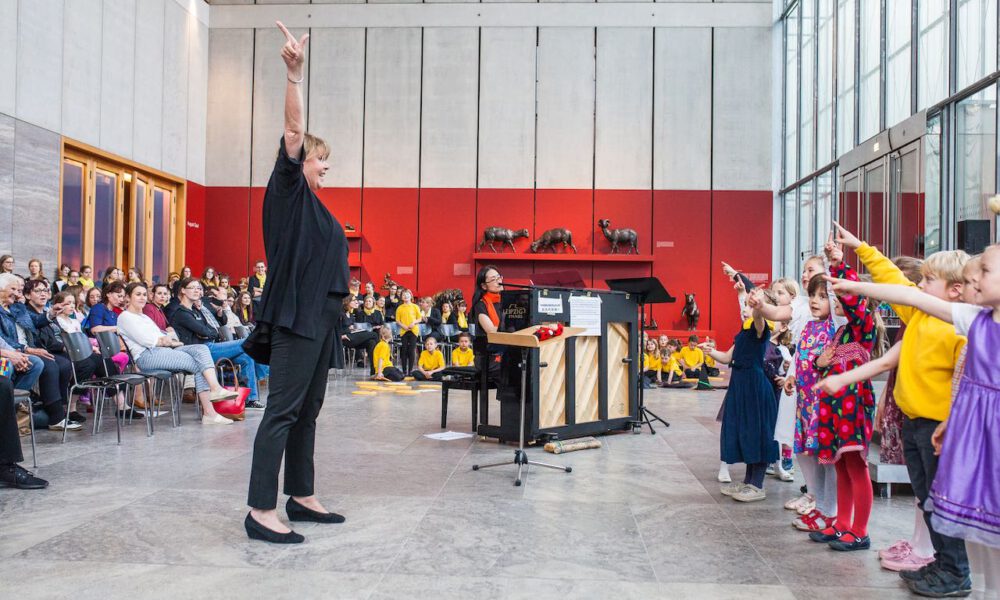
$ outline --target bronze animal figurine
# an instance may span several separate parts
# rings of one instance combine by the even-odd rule
[[[572,241],[572,235],[571,231],[565,228],[553,228],[543,233],[541,237],[532,242],[530,246],[530,252],[535,253],[542,249],[549,249],[556,254],[555,245],[562,243],[564,253],[567,247],[573,248],[574,253],[578,253],[577,248]]]
[[[483,240],[477,248],[477,252],[481,251],[484,245],[488,244],[493,252],[498,252],[493,243],[498,241],[503,243],[500,252],[502,253],[505,246],[509,245],[513,253],[516,252],[513,242],[517,239],[530,237],[527,229],[514,230],[501,227],[487,227],[483,233]]]
[[[392,286],[396,286],[398,288],[403,288],[399,283],[392,279],[390,274],[386,273],[384,277],[384,282],[380,289],[386,290],[390,290]]]
[[[637,232],[632,229],[609,229],[611,221],[607,219],[600,219],[598,224],[601,228],[604,235],[611,243],[611,254],[618,253],[618,248],[619,244],[628,244],[629,248],[626,254],[631,254],[633,250],[638,254],[637,241]]]
[[[682,311],[682,315],[686,316],[688,329],[692,331],[697,329],[698,324],[700,317],[700,311],[696,303],[694,293],[684,293],[685,300],[685,304]]]

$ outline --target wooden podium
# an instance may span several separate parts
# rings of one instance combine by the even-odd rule
[[[525,465],[534,465],[571,472],[573,468],[529,460],[524,451],[524,431],[525,405],[528,392],[526,375],[529,368],[529,358],[531,349],[537,349],[543,358],[537,365],[543,371],[553,367],[564,373],[565,367],[566,341],[585,331],[582,327],[564,327],[562,335],[542,341],[534,335],[541,325],[535,325],[512,332],[497,332],[488,334],[488,342],[492,345],[504,346],[521,349],[520,368],[521,372],[520,417],[518,425],[519,437],[519,445],[515,452],[514,460],[484,465],[473,464],[472,470],[477,470],[513,464],[518,465],[514,486],[520,486],[522,482],[522,471]]]

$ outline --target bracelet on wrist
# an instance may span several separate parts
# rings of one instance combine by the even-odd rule
[[[299,84],[303,82],[304,80],[304,73],[298,80],[294,80],[290,77],[286,75],[287,80],[291,83],[295,84]]]

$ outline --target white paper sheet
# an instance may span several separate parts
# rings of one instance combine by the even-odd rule
[[[563,312],[563,303],[561,297],[546,297],[538,296],[538,312],[543,314],[554,315],[559,314]]]
[[[446,432],[429,434],[425,434],[424,437],[437,440],[446,441],[469,438],[474,436],[470,433],[454,432],[450,430]]]
[[[586,329],[581,335],[586,336],[601,336],[601,298],[597,296],[571,296],[569,300],[570,308],[570,325],[573,327],[582,327]]]

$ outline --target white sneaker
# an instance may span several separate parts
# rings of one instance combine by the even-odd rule
[[[772,462],[766,469],[766,475],[774,475],[775,473],[775,466]]]
[[[49,425],[48,429],[55,431],[61,431],[65,429],[69,431],[78,431],[82,429],[82,425],[75,422],[69,422],[68,424],[66,419],[65,419],[53,425]]]
[[[203,425],[230,425],[235,422],[221,415],[217,414],[212,417],[207,417],[203,416],[201,420]]]
[[[752,502],[764,500],[766,497],[764,490],[756,487],[751,484],[745,484],[740,491],[732,496],[734,500],[742,502]]]
[[[732,482],[731,476],[729,472],[728,465],[723,464],[720,468],[717,477],[717,481],[721,483],[728,483]]]
[[[746,484],[739,482],[735,482],[724,485],[720,487],[720,491],[723,495],[732,497],[739,493]]]
[[[776,478],[784,482],[794,482],[794,477],[792,473],[783,469],[779,463],[776,468]]]
[[[815,504],[814,498],[808,494],[803,494],[803,495],[785,503],[784,508],[788,510],[797,511],[810,504]],[[806,513],[799,513],[804,515],[810,511],[806,511]]]

